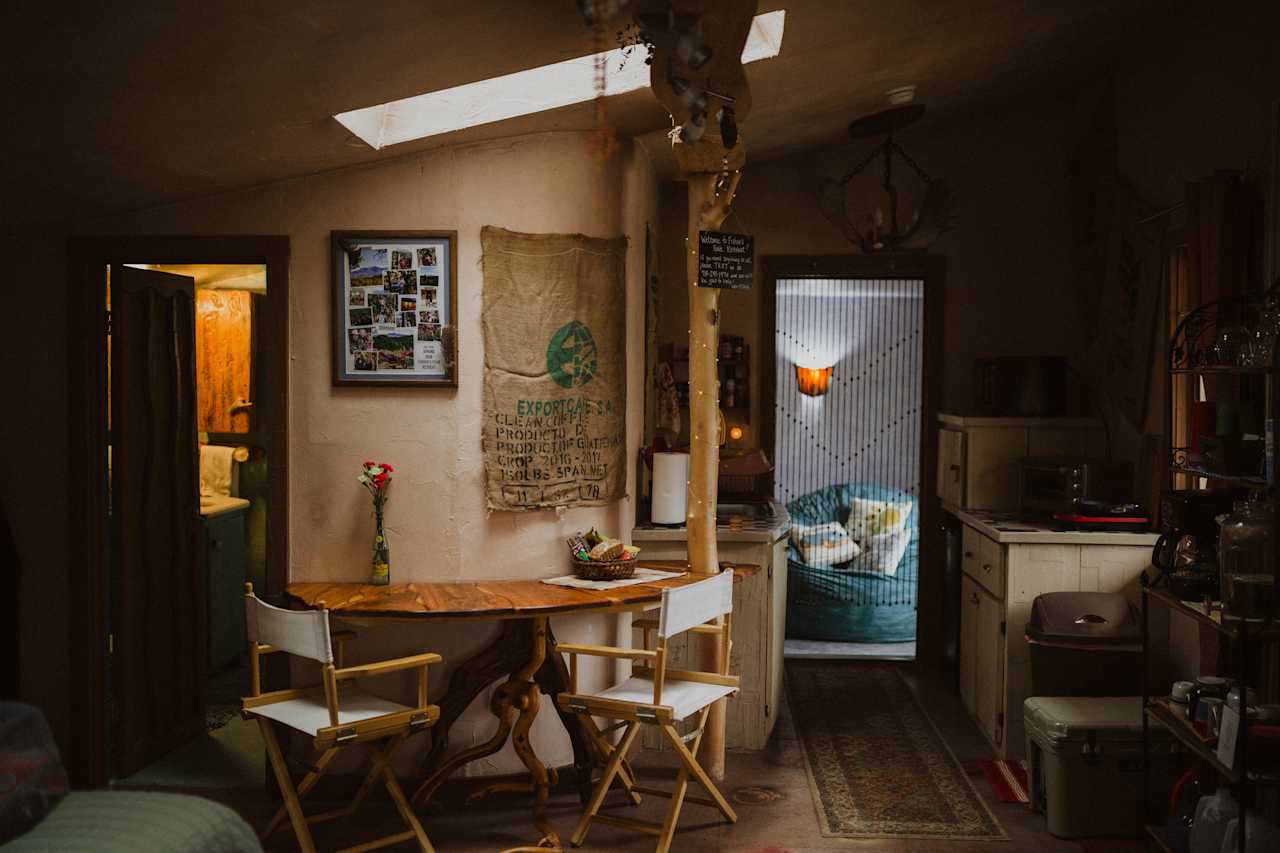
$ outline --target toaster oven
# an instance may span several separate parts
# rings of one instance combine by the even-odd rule
[[[1072,513],[1082,501],[1113,503],[1123,503],[1131,500],[1133,472],[1131,464],[1127,462],[1078,457],[1029,457],[1021,462],[1021,504],[1024,511],[1048,513]]]

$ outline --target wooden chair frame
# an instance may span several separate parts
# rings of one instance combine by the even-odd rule
[[[352,815],[363,805],[379,776],[409,830],[346,848],[338,853],[354,853],[375,849],[415,839],[422,851],[435,851],[391,768],[394,751],[411,735],[434,725],[440,715],[439,707],[428,703],[428,666],[443,661],[439,654],[425,653],[354,666],[344,666],[346,641],[356,634],[341,630],[330,633],[335,649],[335,662],[321,662],[323,686],[330,725],[317,731],[312,743],[320,754],[305,776],[295,787],[271,720],[256,713],[265,706],[302,697],[315,688],[293,688],[262,693],[261,689],[260,656],[285,651],[264,643],[250,642],[251,695],[242,699],[242,715],[256,717],[284,803],[260,834],[264,841],[281,828],[287,815],[304,853],[314,853],[315,849],[309,825]],[[339,692],[342,685],[357,678],[380,676],[411,669],[418,670],[417,707],[344,724],[339,723]],[[349,805],[308,816],[303,813],[301,800],[315,787],[341,749],[357,742],[386,742],[373,750],[370,769]],[[245,584],[246,598],[253,598],[252,584]]]
[[[556,649],[568,655],[569,691],[556,697],[560,709],[578,715],[605,769],[569,842],[576,847],[583,843],[593,819],[658,837],[657,853],[669,851],[681,809],[686,801],[718,809],[729,823],[737,822],[737,814],[696,759],[712,703],[696,713],[695,730],[683,736],[676,730],[674,709],[662,702],[664,686],[670,681],[692,681],[738,688],[739,678],[729,674],[732,616],[731,612],[710,622],[694,626],[682,632],[718,636],[716,672],[671,669],[667,667],[668,638],[659,637],[655,648],[653,641],[659,622],[654,619],[634,619],[632,628],[643,631],[644,645],[641,649],[566,643],[559,643]],[[652,677],[654,687],[652,704],[617,701],[577,692],[577,655],[636,661],[631,674]],[[655,725],[682,761],[673,790],[669,791],[639,785],[627,758],[642,725]],[[662,825],[599,812],[616,776],[631,803],[639,805],[642,793],[671,799],[671,806]],[[708,792],[708,798],[687,795],[690,775]],[[603,730],[595,724],[593,715],[622,721]],[[624,731],[615,746],[606,735],[620,726]]]

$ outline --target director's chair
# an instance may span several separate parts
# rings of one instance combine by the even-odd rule
[[[577,714],[607,766],[570,841],[573,846],[582,845],[593,819],[658,836],[657,853],[668,852],[681,809],[686,800],[718,809],[728,822],[736,822],[737,815],[696,759],[711,704],[738,691],[739,679],[728,674],[731,643],[732,569],[707,580],[663,591],[658,620],[637,620],[633,625],[644,630],[644,649],[634,649],[563,643],[557,649],[569,655],[570,688],[556,699],[561,710]],[[642,725],[656,726],[682,762],[672,792],[639,785],[626,757]],[[666,667],[668,640],[687,631],[718,636],[720,665],[718,672],[675,670]],[[598,694],[577,692],[577,655],[588,655],[637,661],[630,678]],[[669,798],[672,805],[662,825],[599,812],[600,807],[616,776],[632,802],[639,804],[641,793]],[[705,788],[711,799],[686,796],[690,775]],[[694,730],[682,736],[673,725],[696,714]],[[595,725],[592,715],[621,721],[603,731]],[[624,731],[616,747],[605,735],[621,725]],[[652,635],[657,635],[656,648],[649,648]]]
[[[413,839],[423,851],[434,851],[426,833],[408,803],[391,767],[394,752],[410,735],[433,725],[439,717],[439,706],[427,704],[427,667],[442,660],[438,654],[427,653],[355,666],[342,666],[342,643],[352,632],[330,633],[328,609],[295,611],[273,607],[257,598],[250,583],[245,585],[252,696],[242,698],[242,713],[257,718],[273,770],[285,801],[262,833],[263,840],[280,828],[287,814],[304,853],[314,853],[315,848],[308,824],[350,816],[362,805],[380,776],[409,830],[358,845],[347,850],[370,850]],[[349,806],[308,816],[303,813],[301,799],[314,787],[342,748],[361,742],[377,743],[368,773]],[[260,655],[281,652],[321,663],[322,683],[319,687],[287,689],[261,693]],[[313,767],[295,789],[272,723],[281,723],[309,736],[320,753]],[[413,708],[369,694],[353,683],[355,678],[379,676],[408,669],[418,669],[417,705]],[[333,641],[339,645],[338,667],[334,666]]]

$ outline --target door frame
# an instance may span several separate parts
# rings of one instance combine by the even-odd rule
[[[758,337],[762,355],[761,442],[767,453],[773,453],[776,437],[777,374],[776,369],[776,292],[778,279],[809,278],[880,278],[921,279],[924,283],[920,449],[919,522],[920,526],[917,620],[917,662],[939,671],[944,667],[945,639],[943,621],[946,594],[941,527],[942,513],[936,494],[937,416],[941,406],[943,387],[943,356],[942,349],[946,262],[944,256],[931,254],[890,254],[882,255],[769,255],[762,259],[762,301]],[[769,476],[770,494],[773,488],[772,472]]]
[[[238,236],[116,236],[71,238],[68,242],[68,422],[78,426],[70,431],[67,451],[69,470],[84,472],[83,480],[71,490],[68,648],[73,649],[69,686],[70,706],[77,709],[66,763],[74,786],[97,788],[109,782],[108,747],[107,668],[110,664],[107,631],[109,521],[108,517],[107,440],[106,268],[111,264],[138,263],[165,264],[264,264],[268,288],[262,330],[273,344],[260,350],[268,393],[262,403],[268,425],[264,438],[268,456],[267,597],[282,596],[287,579],[289,547],[288,479],[289,239],[286,235]]]

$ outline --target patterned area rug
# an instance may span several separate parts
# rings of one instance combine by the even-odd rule
[[[791,710],[802,745],[822,832],[827,837],[971,840],[1007,840],[1006,833],[984,803],[895,668],[861,664],[787,660],[786,675]]]

